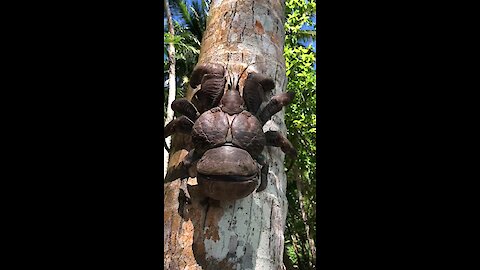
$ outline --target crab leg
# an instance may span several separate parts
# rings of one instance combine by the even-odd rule
[[[262,126],[276,113],[278,112],[285,106],[291,102],[294,96],[294,92],[288,92],[284,93],[281,93],[272,97],[270,101],[267,104],[260,112],[258,115],[258,117],[262,124]]]
[[[280,147],[283,152],[293,157],[297,155],[297,151],[296,150],[289,140],[281,133],[277,131],[269,131],[265,133],[266,140],[266,144],[267,146],[271,146]]]
[[[202,64],[197,66],[192,73],[190,80],[190,86],[195,89],[198,85],[202,83],[204,75],[209,74],[215,74],[220,76],[223,77],[225,69],[224,69],[223,65],[215,63],[205,63],[207,64]]]
[[[181,116],[181,117],[175,119],[165,126],[164,130],[164,134],[165,138],[166,138],[174,133],[179,132],[179,133],[190,134],[191,131],[194,123],[189,119],[185,116]]]
[[[268,175],[269,165],[266,161],[264,156],[260,155],[257,159],[257,161],[262,167],[260,171],[260,179],[261,181],[259,186],[256,190],[256,192],[260,192],[264,190],[266,188],[268,181]]]
[[[218,105],[223,95],[225,83],[226,83],[226,79],[223,74],[205,74],[202,79],[201,85],[201,89],[196,92],[194,96],[198,101],[196,104],[198,104],[197,108],[199,109],[201,113],[209,109]]]
[[[260,74],[253,73],[249,73],[244,86],[243,93],[243,97],[248,111],[254,114],[257,112],[263,100],[264,95],[266,91],[273,89],[275,85],[273,80]]]
[[[176,112],[186,116],[191,120],[194,121],[198,118],[200,114],[194,105],[188,100],[184,98],[180,98],[173,101],[171,105],[171,108]]]
[[[193,149],[187,154],[187,155],[182,162],[182,165],[186,168],[189,173],[189,176],[192,177],[196,177],[196,175],[191,174],[190,171],[190,167],[203,156]]]

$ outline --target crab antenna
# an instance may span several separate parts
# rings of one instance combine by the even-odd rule
[[[235,85],[235,89],[238,93],[239,91],[239,81],[240,77],[239,76],[235,74],[233,80],[234,80],[232,86]],[[232,88],[233,90],[233,87]]]
[[[255,62],[252,63],[247,65],[240,74],[238,77],[236,74],[230,73],[231,83],[232,88],[230,89],[232,90],[234,89],[239,92],[239,83],[241,78],[243,74],[251,65],[255,64]],[[235,85],[235,88],[232,87]]]
[[[234,80],[233,76],[234,74],[230,71],[228,71],[229,79],[230,89],[227,90],[233,90]]]
[[[250,66],[255,64],[255,62],[252,63],[247,65],[247,66],[240,74],[239,78],[241,78],[241,77],[243,74]]]

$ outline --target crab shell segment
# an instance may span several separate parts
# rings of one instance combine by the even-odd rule
[[[235,200],[247,197],[257,188],[259,179],[259,168],[258,164],[251,156],[248,152],[240,148],[228,145],[221,146],[207,150],[197,164],[197,180],[206,196],[218,200]]]

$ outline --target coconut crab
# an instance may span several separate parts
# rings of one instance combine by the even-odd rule
[[[239,90],[239,80],[248,67],[244,69],[240,75],[229,72],[223,65],[215,63],[199,64],[193,71],[189,85],[194,89],[201,85],[201,87],[194,95],[191,102],[184,98],[176,99],[171,106],[174,111],[183,115],[169,123],[165,128],[165,138],[177,132],[191,135],[194,147],[180,164],[191,177],[195,177],[191,171],[192,167],[196,168],[196,176],[199,185],[206,196],[218,200],[234,200],[243,198],[255,191],[260,192],[266,188],[269,165],[261,153],[265,146],[271,146],[280,147],[285,154],[296,156],[296,150],[286,137],[278,131],[268,131],[264,133],[262,128],[268,120],[290,102],[294,97],[293,93],[281,93],[272,97],[264,107],[260,110],[266,92],[271,90],[275,87],[274,80],[257,73],[249,73],[244,83],[242,97]]]

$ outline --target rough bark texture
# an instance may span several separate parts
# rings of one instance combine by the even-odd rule
[[[173,119],[174,115],[171,105],[175,98],[176,94],[175,68],[176,64],[175,57],[175,48],[173,42],[170,42],[167,51],[168,51],[169,71],[169,90],[167,108],[167,112],[166,119],[165,123],[169,123]],[[164,5],[167,18],[167,22],[170,34],[173,38],[174,34],[174,27],[168,0],[164,0]],[[169,158],[169,154],[165,148],[164,150],[164,176],[166,175],[167,169],[167,162]],[[171,138],[166,138],[166,144],[169,148],[171,145]]]
[[[268,177],[268,186],[264,191],[250,195],[243,199],[235,201],[222,201],[206,200],[198,189],[195,178],[183,179],[178,179],[164,184],[165,205],[164,214],[164,268],[169,269],[283,269],[284,231],[287,211],[286,180],[283,164],[284,155],[278,147],[266,147],[264,153],[270,166]],[[254,71],[267,75],[275,80],[276,87],[266,98],[286,90],[285,64],[283,54],[284,30],[284,1],[251,0],[245,1],[229,1],[212,1],[206,31],[203,38],[199,63],[215,62],[222,63],[230,69],[239,73],[249,64],[256,63],[249,67],[249,72]],[[192,147],[190,137],[176,134],[173,139],[169,167],[169,172],[174,169]],[[264,131],[279,130],[285,134],[286,130],[283,119],[283,111],[274,116],[264,127]],[[192,198],[191,204],[186,202],[185,190],[187,188]],[[247,73],[244,73],[240,82],[241,89]],[[188,91],[187,98],[191,98],[192,92]]]

